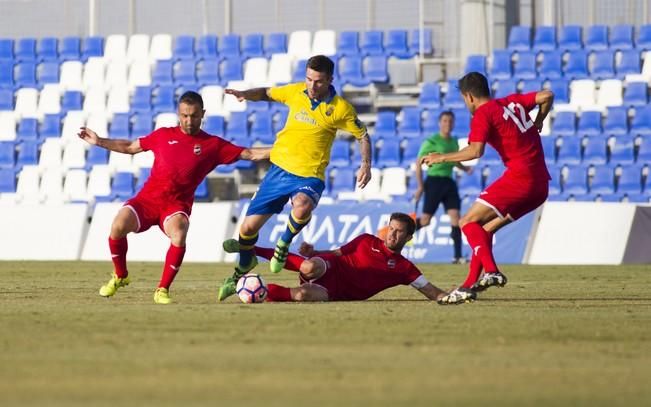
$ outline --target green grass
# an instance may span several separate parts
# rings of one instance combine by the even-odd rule
[[[58,262],[0,262],[0,406],[113,406],[120,405],[203,406],[207,405],[322,406],[558,405],[610,406],[647,404],[651,396],[651,266],[591,267],[552,267],[510,266],[503,269],[510,279],[508,287],[488,290],[475,304],[444,307],[431,303],[410,287],[397,287],[367,302],[340,303],[243,305],[232,299],[220,305],[216,301],[216,284],[230,272],[228,266],[185,264],[171,292],[175,303],[169,306],[154,305],[152,298],[160,273],[160,264],[131,263],[132,284],[110,299],[99,298],[97,290],[108,278],[110,263]],[[422,269],[430,280],[447,289],[466,275],[463,266],[424,265]],[[295,275],[286,271],[274,277],[265,272],[269,281],[294,283]]]

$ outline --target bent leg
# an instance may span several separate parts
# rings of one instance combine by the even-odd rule
[[[240,255],[238,265],[239,269],[245,269],[250,266],[254,255],[254,246],[258,239],[258,232],[266,222],[273,214],[265,214],[259,215],[250,215],[246,216],[240,228],[239,237],[239,251]]]
[[[128,207],[122,207],[114,219],[112,223],[110,235],[108,241],[112,260],[114,267],[115,275],[119,278],[123,278],[127,277],[128,273],[126,262],[126,256],[128,249],[127,234],[131,232],[136,232],[139,227],[139,221],[134,211]]]

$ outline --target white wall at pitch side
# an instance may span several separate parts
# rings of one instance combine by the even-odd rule
[[[234,226],[231,221],[234,203],[225,202],[218,203],[196,203],[193,207],[188,235],[186,242],[187,250],[183,262],[218,262],[223,260],[223,250],[221,245],[224,239],[232,233]],[[110,260],[108,244],[108,238],[112,221],[122,205],[121,203],[102,203],[96,205],[87,239],[81,256],[81,260]],[[128,261],[154,261],[163,262],[169,246],[169,240],[163,233],[158,226],[154,226],[142,233],[128,235],[129,250],[127,257]]]
[[[636,208],[636,204],[618,203],[571,202],[548,202],[544,206],[529,259],[528,264],[595,264],[621,264]]]
[[[3,204],[0,208],[0,226],[4,237],[0,246],[0,260],[77,260],[83,244],[83,239],[88,226],[87,221],[88,204],[35,205],[19,204]]]

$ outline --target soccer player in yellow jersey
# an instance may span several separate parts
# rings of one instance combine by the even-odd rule
[[[270,265],[271,272],[278,273],[285,263],[291,241],[309,221],[324,189],[325,171],[330,159],[330,151],[338,128],[350,133],[359,141],[362,160],[357,176],[357,184],[363,189],[371,178],[371,144],[365,126],[358,118],[353,106],[336,93],[332,84],[334,64],[327,56],[319,55],[310,58],[307,63],[305,83],[296,83],[278,87],[249,89],[244,91],[226,89],[224,93],[235,96],[239,101],[274,101],[286,104],[290,110],[284,128],[279,132],[271,150],[270,160],[272,164],[251,201],[239,233],[239,261],[232,276],[226,279],[219,290],[218,299],[222,301],[234,293],[237,280],[257,265],[254,247],[258,237],[258,231],[273,214],[280,213],[287,202],[291,198],[292,208],[285,232],[278,240]],[[227,252],[234,250],[225,247]]]

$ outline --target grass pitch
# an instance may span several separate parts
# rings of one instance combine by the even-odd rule
[[[511,280],[505,289],[490,289],[474,304],[443,307],[427,301],[411,287],[397,287],[367,302],[302,304],[272,303],[245,306],[233,298],[219,305],[216,301],[216,286],[230,271],[230,266],[185,264],[170,292],[176,304],[161,306],[153,303],[152,295],[160,274],[161,264],[130,263],[132,284],[108,300],[96,294],[112,269],[109,263],[65,262],[0,262],[0,405],[5,406],[143,406],[263,405],[268,406],[423,406],[496,405],[585,406],[648,405],[651,394],[651,266],[589,267],[549,267],[515,266],[502,268]],[[423,271],[431,281],[445,289],[463,280],[466,270],[465,266],[422,265]],[[295,273],[268,274],[263,263],[259,268],[270,282],[295,283]]]

